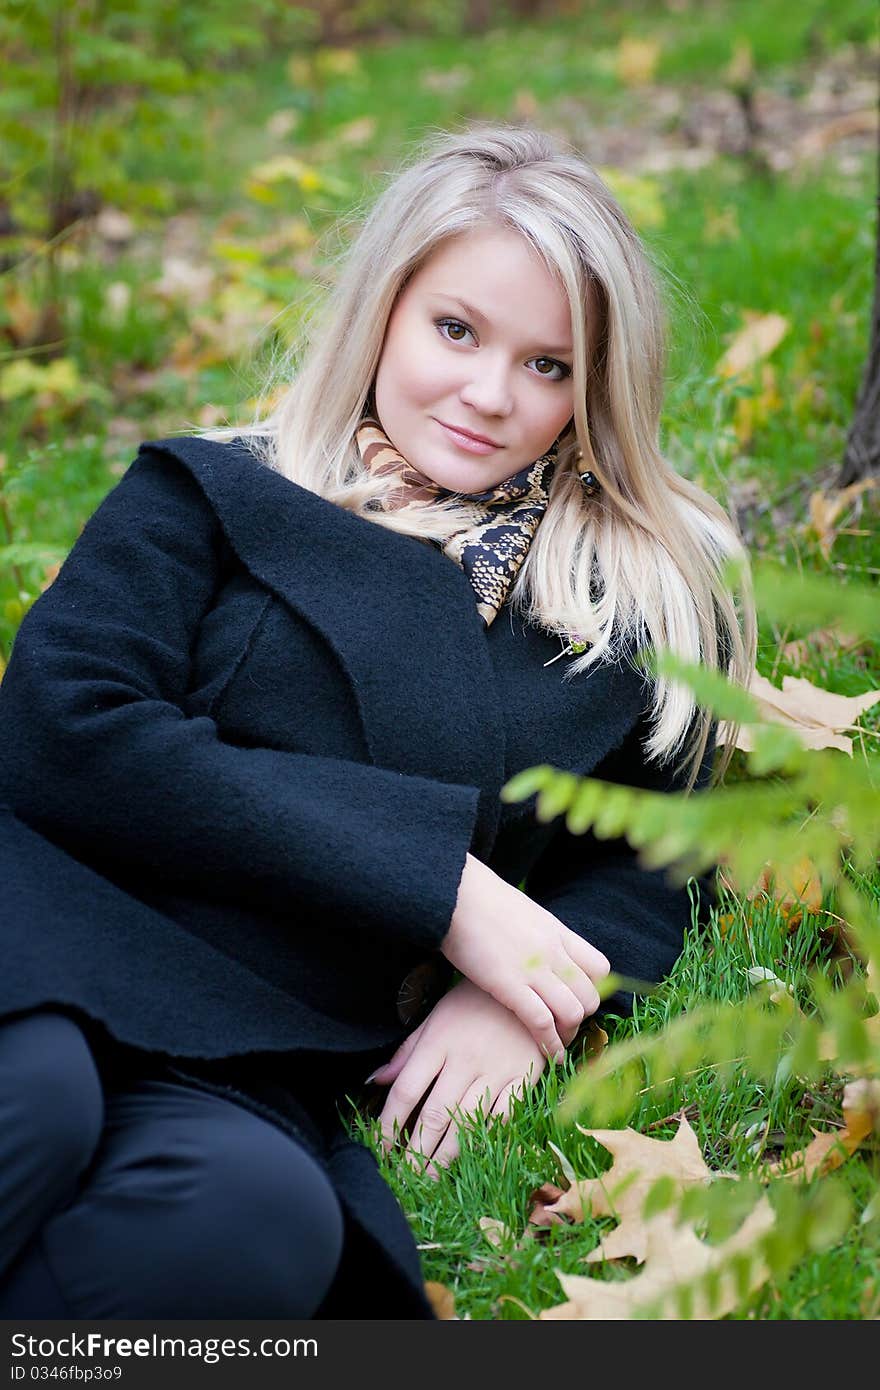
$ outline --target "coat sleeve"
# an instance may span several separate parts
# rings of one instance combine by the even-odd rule
[[[189,888],[296,916],[299,903],[318,910],[322,926],[346,925],[421,948],[437,948],[449,927],[476,819],[479,790],[342,759],[225,743],[212,717],[187,717],[183,707],[196,633],[217,589],[226,551],[219,520],[193,477],[159,452],[143,451],[89,519],[51,586],[34,603],[20,626],[0,689],[0,796],[21,819],[86,862],[117,866],[122,874]]]
[[[669,972],[681,952],[685,929],[690,925],[695,904],[698,922],[705,924],[716,901],[714,869],[709,869],[680,888],[667,881],[667,869],[647,870],[638,863],[638,854],[623,837],[600,839],[591,831],[574,836],[560,817],[560,827],[526,879],[526,892],[607,956],[615,973],[654,984]],[[644,714],[629,738],[597,767],[592,775],[598,779],[665,792],[682,790],[686,776],[674,777],[670,769],[645,762],[640,740],[648,733]],[[708,784],[714,759],[717,722],[713,721],[693,793],[697,794]],[[623,989],[604,1001],[603,1008],[630,1010],[633,996]]]

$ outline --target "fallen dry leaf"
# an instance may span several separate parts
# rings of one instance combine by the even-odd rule
[[[716,365],[718,376],[732,377],[748,371],[776,348],[790,328],[789,321],[779,313],[748,314],[745,326],[737,332],[727,349]]]
[[[431,1304],[438,1319],[445,1320],[456,1320],[454,1294],[448,1287],[437,1281],[424,1281],[424,1288],[425,1294]]]
[[[860,1320],[877,1320],[880,1315],[880,1289],[876,1280],[869,1280],[864,1288],[860,1302]]]
[[[631,1256],[642,1262],[645,1257],[647,1225],[643,1216],[644,1199],[652,1186],[661,1178],[671,1179],[670,1198],[678,1197],[690,1186],[709,1183],[714,1176],[703,1159],[696,1136],[686,1118],[682,1114],[677,1133],[671,1141],[650,1138],[630,1128],[619,1130],[589,1129],[576,1125],[582,1133],[595,1139],[613,1154],[614,1161],[610,1169],[598,1178],[579,1180],[554,1200],[546,1200],[555,1189],[539,1189],[546,1194],[529,1219],[533,1224],[548,1225],[559,1221],[582,1222],[585,1216],[618,1218],[618,1226],[600,1241],[600,1245],[586,1256],[587,1262]]]
[[[558,1206],[559,1199],[565,1195],[565,1190],[547,1181],[531,1193],[528,1204],[529,1213],[528,1220],[529,1225],[537,1227],[547,1227],[565,1223],[567,1217]]]
[[[608,1034],[591,1016],[582,1024],[574,1041],[582,1045],[582,1058],[598,1057],[608,1045]]]
[[[644,39],[633,37],[624,37],[618,45],[615,65],[618,77],[624,85],[633,87],[647,84],[652,81],[661,50],[660,44],[655,39]]]
[[[514,1252],[522,1249],[525,1242],[532,1239],[532,1231],[527,1227],[520,1239],[516,1240],[512,1231],[500,1219],[484,1216],[479,1219],[479,1225],[487,1241],[498,1253],[492,1260],[479,1256],[467,1263],[466,1268],[480,1273],[490,1267],[497,1268],[499,1262],[509,1268],[516,1269],[521,1262],[515,1258]],[[503,1253],[505,1246],[508,1253]]]
[[[375,136],[377,125],[375,117],[367,115],[358,117],[337,129],[336,134],[337,139],[343,144],[354,147],[359,147],[369,142]]]
[[[4,329],[15,346],[27,346],[34,342],[38,336],[40,323],[40,309],[35,300],[31,298],[23,287],[11,281],[5,282],[0,297],[4,312]]]
[[[822,910],[823,888],[817,867],[809,857],[805,856],[787,865],[767,860],[758,879],[747,892],[746,896],[749,901],[766,897],[772,900],[791,932],[802,922],[804,909],[817,916]]]
[[[509,1229],[500,1219],[484,1216],[479,1219],[479,1226],[488,1242],[498,1249],[506,1242],[510,1240],[512,1234]]]
[[[818,919],[814,925],[814,940],[825,945],[829,961],[836,962],[840,978],[849,979],[856,961],[867,963],[846,919],[822,905],[822,885],[818,871],[808,856],[798,860],[788,870],[768,860],[755,883],[746,890],[738,883],[729,862],[719,866],[719,877],[726,889],[741,900],[740,911],[718,914],[717,923],[720,936],[734,938],[740,929],[748,935],[763,917],[762,904],[769,902],[777,909],[790,934],[802,924],[805,910]]]
[[[770,416],[782,407],[783,399],[777,388],[776,372],[772,364],[763,363],[761,367],[761,387],[754,395],[738,398],[735,407],[733,424],[735,434],[741,446],[747,445],[757,430],[766,423]]]
[[[852,756],[852,739],[845,736],[842,731],[852,729],[857,718],[880,700],[880,690],[870,690],[853,697],[843,696],[826,690],[801,677],[784,676],[781,691],[755,670],[750,680],[749,693],[757,703],[762,718],[768,722],[780,724],[796,734],[805,748],[818,749],[834,746]],[[754,746],[752,726],[742,725],[735,746],[743,751],[751,751]],[[717,744],[725,743],[729,736],[729,723],[720,721],[717,733]]]
[[[797,667],[812,662],[814,650],[819,656],[829,659],[864,645],[866,639],[860,636],[847,633],[834,627],[828,627],[813,630],[803,638],[791,640],[780,647],[780,655],[788,663]]]
[[[453,93],[469,82],[473,76],[473,69],[463,64],[443,69],[423,69],[419,76],[419,84],[422,89],[432,92],[445,93]]]
[[[833,490],[828,492],[817,491],[811,494],[809,501],[810,524],[818,539],[821,552],[825,559],[829,559],[833,544],[838,534],[837,520],[853,500],[877,485],[877,479],[872,476],[856,482],[838,491]]]
[[[681,1318],[679,1293],[688,1288],[691,1294],[690,1318],[694,1320],[717,1320],[740,1305],[744,1299],[766,1282],[770,1272],[760,1255],[750,1260],[744,1287],[735,1276],[731,1263],[737,1255],[752,1252],[773,1226],[775,1218],[769,1202],[763,1197],[754,1207],[737,1232],[726,1241],[713,1247],[699,1239],[690,1225],[677,1225],[674,1211],[664,1211],[646,1222],[646,1243],[644,1269],[630,1280],[609,1282],[554,1270],[569,1301],[540,1312],[540,1320],[629,1320],[640,1310],[649,1310],[661,1321]],[[706,1277],[714,1273],[717,1281],[717,1297],[710,1301],[706,1287]]]
[[[877,130],[878,114],[873,106],[842,113],[831,120],[801,136],[795,143],[794,148],[797,158],[808,159],[824,153],[829,146],[856,134],[865,133],[872,134]]]
[[[518,89],[515,94],[513,104],[514,114],[521,121],[533,120],[537,117],[540,106],[535,94],[530,89]]]
[[[845,1124],[842,1130],[826,1132],[813,1131],[814,1139],[804,1148],[782,1160],[764,1165],[760,1173],[761,1178],[782,1177],[795,1177],[807,1180],[815,1176],[822,1176],[841,1166],[871,1133],[880,1129],[880,1080],[863,1078],[850,1082],[844,1089],[842,1108]]]

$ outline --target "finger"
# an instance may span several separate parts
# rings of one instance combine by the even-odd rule
[[[521,1097],[525,1090],[526,1084],[523,1078],[510,1080],[499,1092],[489,1112],[506,1123],[511,1117],[514,1097]]]
[[[369,1078],[371,1082],[384,1085],[389,1084],[396,1078],[412,1053],[428,1019],[426,1019],[410,1034],[405,1038],[391,1058],[374,1069]]]
[[[445,1071],[438,1079],[413,1126],[408,1149],[414,1152],[419,1152],[431,1159],[450,1127],[456,1124],[454,1115],[461,1102],[462,1095],[467,1093],[472,1083]]]
[[[422,1175],[426,1175],[435,1181],[439,1179],[440,1173],[433,1159],[423,1154],[421,1150],[407,1148],[402,1155],[402,1160],[414,1171]]]
[[[458,1130],[455,1124],[450,1124],[446,1134],[432,1159],[428,1161],[425,1171],[433,1180],[439,1180],[442,1171],[449,1167],[458,1156],[460,1151],[459,1144]]]
[[[439,1178],[440,1174],[431,1160],[425,1157],[420,1151],[407,1148],[401,1153],[401,1161],[414,1171],[422,1175],[426,1175],[435,1180]]]
[[[432,1162],[438,1167],[447,1167],[460,1152],[461,1129],[469,1117],[487,1116],[492,1101],[493,1089],[488,1077],[484,1075],[475,1080],[471,1086],[463,1093],[455,1109],[453,1118],[445,1135],[433,1153]]]
[[[574,978],[570,984],[551,970],[542,971],[533,982],[533,988],[537,989],[554,1016],[557,1029],[566,1046],[574,1039],[588,1013],[595,1011],[599,1003],[598,993],[589,978],[572,964],[570,968]]]
[[[593,981],[598,981],[606,977],[610,972],[610,962],[606,956],[577,933],[570,928],[566,928],[565,948],[570,957],[586,972]]]
[[[433,1052],[425,1045],[409,1059],[392,1085],[379,1118],[382,1132],[382,1142],[387,1152],[391,1149],[413,1111],[446,1062],[446,1053]]]
[[[574,961],[569,958],[569,965],[560,967],[556,971],[556,986],[549,982],[546,990],[543,982],[539,987],[556,1020],[556,1027],[568,1045],[586,1018],[597,1010],[602,1001],[594,983]],[[572,1001],[559,992],[560,987],[566,988],[577,1003],[577,1010]],[[578,1008],[580,1012],[577,1024],[573,1027]]]
[[[560,1060],[564,1057],[565,1047],[559,1035],[553,1014],[536,989],[529,985],[510,982],[509,978],[505,978],[500,985],[483,986],[493,997],[516,1015],[545,1055]]]

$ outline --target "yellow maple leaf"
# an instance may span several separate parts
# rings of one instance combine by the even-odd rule
[[[822,909],[823,887],[817,867],[809,857],[803,856],[790,863],[767,860],[758,879],[747,892],[746,897],[751,901],[763,896],[771,898],[791,931],[801,923],[804,909],[818,916]]]
[[[789,330],[789,321],[782,315],[775,313],[758,314],[746,313],[746,325],[737,333],[716,365],[716,372],[723,377],[733,377],[747,372],[775,349]]]
[[[619,1130],[592,1129],[576,1126],[582,1133],[595,1139],[614,1155],[612,1167],[598,1178],[576,1181],[553,1202],[542,1201],[540,1225],[566,1219],[576,1223],[582,1222],[585,1215],[617,1217],[619,1224],[586,1258],[588,1262],[630,1256],[644,1261],[648,1228],[643,1215],[646,1196],[657,1181],[664,1178],[670,1181],[670,1195],[679,1196],[691,1186],[708,1184],[714,1176],[702,1157],[696,1135],[683,1114],[677,1132],[671,1141],[653,1139],[630,1128]]]
[[[569,1301],[540,1312],[539,1320],[628,1320],[647,1310],[660,1320],[679,1320],[682,1294],[689,1292],[689,1317],[694,1320],[718,1319],[737,1307],[769,1278],[769,1270],[759,1251],[760,1241],[773,1228],[775,1217],[767,1198],[760,1199],[735,1234],[721,1244],[710,1246],[698,1237],[690,1224],[677,1225],[674,1211],[661,1212],[647,1222],[644,1269],[631,1279],[610,1282],[554,1270]],[[749,1256],[747,1278],[743,1281],[734,1270],[736,1256]],[[715,1296],[710,1298],[708,1278],[714,1277]]]
[[[880,1080],[862,1078],[851,1082],[844,1088],[842,1108],[845,1123],[843,1129],[827,1132],[813,1130],[814,1138],[807,1146],[784,1159],[763,1165],[760,1176],[767,1178],[778,1176],[808,1179],[826,1174],[843,1164],[870,1134],[880,1128]]]
[[[804,747],[816,749],[834,747],[852,755],[852,741],[842,731],[852,729],[857,718],[880,699],[880,690],[870,690],[856,696],[843,696],[819,687],[802,677],[784,676],[781,691],[755,670],[751,676],[749,692],[757,704],[762,718],[772,723],[778,723],[795,732]],[[735,746],[744,751],[751,751],[755,745],[750,725],[742,725]],[[717,732],[717,744],[723,744],[729,737],[729,724],[721,720]]]

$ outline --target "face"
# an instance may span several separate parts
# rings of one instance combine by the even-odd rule
[[[497,485],[546,452],[573,416],[571,315],[566,294],[521,235],[509,229],[481,228],[446,240],[423,264],[401,292],[390,316],[375,382],[376,414],[393,444],[408,461],[440,486],[470,494]],[[454,431],[455,426],[491,441],[480,445]]]

